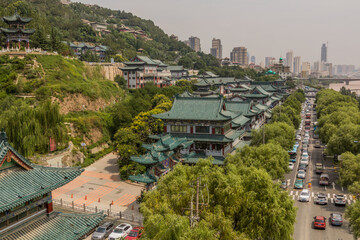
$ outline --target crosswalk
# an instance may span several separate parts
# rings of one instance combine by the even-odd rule
[[[349,204],[349,205],[356,202],[356,201],[357,200],[353,199],[353,196],[349,194],[343,194],[347,204]],[[289,195],[293,197],[291,198],[294,200],[299,200],[299,196],[301,191],[291,190],[290,192],[289,190]],[[334,202],[336,195],[337,194],[333,194],[327,193],[327,199],[328,203],[334,203]],[[311,192],[310,190],[310,198],[309,202],[315,201],[314,200],[318,192]]]

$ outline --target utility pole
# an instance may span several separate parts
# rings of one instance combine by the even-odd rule
[[[265,144],[265,125],[263,125],[263,144]]]
[[[190,204],[190,208],[185,208],[182,210],[190,210],[190,217],[189,215],[190,225],[192,227],[194,227],[195,223],[196,222],[200,220],[200,215],[199,217],[200,211],[200,205],[205,206],[206,206],[209,204],[204,202],[204,198],[203,201],[203,203],[199,203],[200,189],[201,187],[205,187],[205,185],[200,187],[201,179],[200,177],[197,178],[196,187],[196,193],[195,200],[196,198],[195,205],[195,210],[193,207],[194,201],[193,203],[194,195],[195,194],[192,194]],[[190,184],[191,187],[193,187],[193,184]],[[194,209],[195,211],[195,216],[194,213]]]

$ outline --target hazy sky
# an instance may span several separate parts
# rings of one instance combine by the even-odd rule
[[[360,0],[79,0],[80,2],[94,4],[113,9],[126,11],[145,19],[150,19],[159,26],[169,35],[174,34],[178,36],[180,40],[184,40],[191,36],[196,36],[200,38],[202,51],[209,53],[213,36],[221,39],[223,47],[223,57],[229,57],[232,47],[245,46],[250,54],[256,56],[256,62],[264,61],[265,56],[280,57],[285,57],[287,51],[293,50],[295,56],[301,56],[301,60],[313,62],[320,60],[320,51],[322,43],[328,42],[328,61],[337,64],[355,64],[357,68],[360,64],[360,33],[359,29],[360,17],[359,11],[360,7]]]

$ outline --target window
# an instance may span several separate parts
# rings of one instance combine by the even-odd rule
[[[204,143],[195,143],[195,149],[202,150],[210,150],[210,144]]]
[[[220,144],[215,144],[214,146],[214,150],[219,151],[223,150],[222,149],[222,145]]]
[[[213,127],[214,129],[214,134],[221,134],[221,127]]]
[[[208,135],[210,127],[208,126],[196,126],[195,128],[195,132],[198,133],[207,133]]]
[[[171,128],[171,132],[186,133],[187,131],[187,126],[185,125],[172,125]]]

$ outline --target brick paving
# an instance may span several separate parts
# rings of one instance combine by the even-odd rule
[[[140,194],[144,186],[140,184],[134,184],[123,181],[120,180],[118,172],[117,157],[114,153],[110,153],[97,161],[93,164],[85,169],[81,176],[80,176],[68,184],[58,189],[53,192],[53,198],[57,200],[61,200],[65,202],[74,202],[75,205],[84,205],[88,207],[96,208],[107,211],[109,208],[113,212],[122,212],[126,214],[133,214],[137,216],[141,215],[138,210],[140,206],[136,203],[136,199]]]

